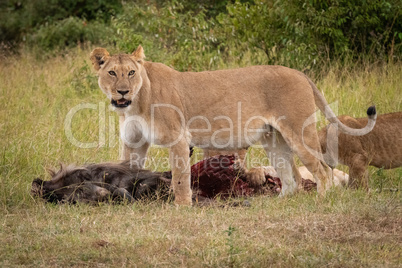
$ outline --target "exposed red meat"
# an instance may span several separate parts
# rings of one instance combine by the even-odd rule
[[[236,159],[234,155],[221,155],[217,156],[211,157],[194,164],[191,168],[191,178],[194,191],[197,191],[197,194],[204,197],[213,198],[219,196],[223,198],[239,196],[248,196],[256,194],[269,194],[274,195],[279,194],[281,187],[280,179],[266,175],[266,183],[259,187],[252,187],[247,183],[246,172],[244,169],[235,164]]]

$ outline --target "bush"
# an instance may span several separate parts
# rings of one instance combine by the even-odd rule
[[[177,70],[201,70],[207,68],[213,68],[216,57],[219,53],[219,45],[223,41],[217,39],[214,33],[215,24],[213,19],[208,20],[202,7],[198,13],[192,12],[185,12],[185,6],[179,2],[173,1],[163,6],[151,5],[144,7],[133,4],[125,6],[124,13],[113,19],[111,25],[116,34],[110,38],[117,46],[117,48],[128,53],[133,51],[139,43],[143,44],[146,51],[153,51],[153,59],[165,60],[170,62]]]
[[[322,1],[276,0],[264,0],[260,1],[225,1],[226,11],[219,5],[210,8],[211,1],[170,1],[163,4],[159,1],[151,1],[151,5],[139,4],[127,4],[122,14],[118,15],[112,23],[117,33],[113,42],[126,52],[134,50],[138,42],[148,42],[148,49],[154,52],[157,56],[180,70],[190,70],[213,69],[222,61],[236,60],[242,62],[245,56],[252,57],[250,64],[279,64],[300,69],[322,68],[322,63],[329,59],[344,61],[360,59],[384,60],[395,58],[399,59],[401,55],[402,28],[399,10],[397,8],[397,0],[385,1],[356,1],[352,4],[345,0]],[[265,54],[265,61],[258,58],[261,52]]]
[[[76,17],[69,17],[69,18],[55,22],[56,23],[41,26],[36,33],[29,37],[28,44],[34,44],[44,49],[51,50],[57,48],[62,48],[75,46],[86,42],[99,43],[103,40],[101,39],[110,34],[110,29],[106,28],[102,23],[96,21],[94,22],[87,22]]]
[[[2,18],[0,22],[0,43],[5,43],[14,44],[23,41],[32,34],[39,30],[43,32],[43,27],[54,25],[55,28],[67,22],[62,22],[72,17],[90,22],[95,21],[106,23],[110,20],[111,16],[121,12],[122,8],[120,0],[21,0],[9,0],[0,3],[0,14]],[[49,35],[48,39],[52,38]]]
[[[288,14],[296,14],[297,12],[295,8],[279,1],[256,1],[255,4],[242,3],[238,2],[227,6],[228,14],[222,14],[218,18],[226,34],[232,37],[227,40],[233,40],[238,47],[243,43],[248,44],[247,49],[249,49],[254,53],[258,50],[264,51],[266,58],[265,64],[280,64],[292,67],[305,66],[306,62],[314,62],[318,56],[317,47],[314,42],[309,42],[310,38],[307,35],[302,25],[298,26],[293,25]]]
[[[346,0],[333,0],[331,1],[311,1],[300,7],[305,15],[305,24],[309,26],[309,31],[313,32],[321,43],[329,52],[331,58],[338,57],[350,53],[357,55],[361,54],[369,56],[375,54],[378,56],[385,56],[395,48],[395,42],[400,43],[402,40],[402,19],[400,9],[400,0],[383,1],[370,1],[360,0],[351,2]]]
[[[253,64],[278,64],[300,69],[322,68],[323,64],[331,60],[342,62],[362,60],[377,61],[400,60],[402,53],[402,20],[399,4],[400,0],[359,0],[355,1],[339,0],[324,1],[314,0],[305,1],[295,0],[284,1],[276,0],[226,0],[222,1],[208,0],[197,1],[172,0],[168,1],[156,0],[143,0],[123,2],[124,8],[119,0],[77,0],[40,0],[24,1],[10,0],[5,4],[0,2],[1,14],[5,19],[0,22],[0,42],[20,42],[26,40],[28,45],[50,50],[87,42],[109,46],[111,50],[131,52],[141,43],[152,58],[172,65],[179,70],[193,70],[216,69],[220,63]]]
[[[369,58],[401,57],[402,23],[399,0],[381,1],[354,1],[342,0],[320,1],[307,1],[291,0],[287,1],[273,0],[258,0],[253,4],[236,2],[227,6],[228,14],[222,14],[219,18],[221,23],[233,33],[233,40],[240,42],[247,42],[252,49],[260,49],[265,52],[268,64],[279,63],[294,67],[302,65],[309,67],[320,59],[342,59],[363,57]]]

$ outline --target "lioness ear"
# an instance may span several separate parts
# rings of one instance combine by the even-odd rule
[[[103,48],[96,48],[91,52],[90,56],[90,60],[92,61],[93,66],[96,71],[98,71],[104,63],[109,57],[109,54],[107,50]]]
[[[142,62],[144,60],[145,56],[143,47],[140,45],[139,45],[136,50],[132,53],[132,55],[138,62]]]

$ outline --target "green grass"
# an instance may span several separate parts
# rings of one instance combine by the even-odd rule
[[[267,267],[271,266],[294,267],[397,267],[401,264],[402,229],[401,194],[387,189],[401,189],[402,168],[391,170],[370,169],[370,193],[341,189],[332,190],[325,199],[318,198],[315,193],[301,194],[285,198],[257,197],[250,199],[251,207],[227,207],[225,201],[220,201],[221,207],[197,207],[176,209],[172,204],[161,201],[141,202],[131,205],[51,205],[32,198],[29,193],[32,180],[37,177],[48,178],[45,168],[57,166],[60,162],[69,163],[102,162],[118,158],[118,118],[108,108],[108,102],[98,88],[88,57],[89,50],[71,50],[63,55],[45,60],[39,60],[27,52],[20,56],[2,57],[0,66],[0,266],[30,266],[34,267],[59,266],[96,266],[223,267]],[[363,117],[368,106],[376,104],[379,113],[401,111],[402,64],[398,63],[392,65],[368,66],[349,68],[334,66],[328,73],[312,75],[323,79],[316,81],[330,103],[338,100],[339,113]],[[72,144],[64,132],[64,122],[67,114],[73,107],[83,103],[95,104],[96,109],[85,109],[75,115],[71,128],[75,139],[84,142],[103,141],[94,148],[82,149]],[[151,148],[150,155],[156,161],[168,156],[165,149]],[[266,163],[262,151],[253,147],[249,155]],[[162,169],[155,164],[151,164],[150,169]]]

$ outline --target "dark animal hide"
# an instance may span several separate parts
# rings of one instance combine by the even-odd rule
[[[126,199],[131,202],[149,195],[155,196],[168,187],[170,180],[164,178],[163,173],[140,169],[131,165],[128,161],[118,163],[111,163],[91,164],[79,167],[75,166],[63,166],[57,171],[49,171],[52,178],[50,181],[44,181],[38,178],[33,181],[31,192],[34,196],[39,196],[50,202],[97,202],[121,199]]]
[[[38,196],[50,202],[99,202],[125,199],[131,202],[146,197],[158,197],[167,196],[172,176],[170,171],[166,172],[154,172],[137,168],[127,161],[119,163],[111,163],[91,164],[83,166],[63,166],[57,171],[50,171],[51,181],[44,181],[38,178],[33,181],[31,191],[34,196]],[[221,198],[247,196],[262,194],[276,195],[280,192],[281,186],[280,179],[266,175],[266,182],[258,187],[249,185],[247,181],[247,170],[242,167],[232,154],[224,156],[214,156],[199,162],[191,167],[191,178],[195,198],[214,198],[218,196]]]

